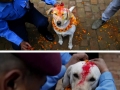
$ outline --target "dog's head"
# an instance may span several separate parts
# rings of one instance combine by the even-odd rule
[[[63,81],[63,88],[64,88],[70,85],[71,86],[71,90],[91,90],[95,89],[95,88],[97,85],[99,78],[101,74],[98,68],[94,63],[89,63],[91,62],[86,63],[85,61],[80,61],[82,62],[79,62],[70,66],[67,70],[64,76]]]
[[[47,14],[52,14],[53,16],[53,18],[57,26],[61,26],[65,24],[70,18],[72,14],[72,10],[76,7],[74,6],[73,5],[70,9],[64,8],[64,6],[65,5],[61,4],[59,5],[58,5],[49,9],[47,12]]]

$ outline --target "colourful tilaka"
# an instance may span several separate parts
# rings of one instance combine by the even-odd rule
[[[90,68],[94,65],[96,65],[94,63],[87,60],[86,61],[86,62],[84,66],[81,68],[83,69],[81,74],[82,78],[78,84],[78,85],[82,84],[85,80],[87,76],[90,72]]]
[[[67,10],[65,9],[64,8],[64,4],[62,3],[60,4],[58,4],[56,5],[54,10],[53,13],[55,13],[59,16],[62,16],[64,10]]]

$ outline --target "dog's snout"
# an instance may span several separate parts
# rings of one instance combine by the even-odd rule
[[[57,21],[57,25],[61,25],[61,21]]]

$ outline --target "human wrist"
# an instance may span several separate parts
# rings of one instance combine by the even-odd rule
[[[102,72],[100,73],[109,72],[109,69],[107,68],[103,70],[100,71]]]
[[[70,66],[68,62],[65,66],[66,68],[66,69]]]

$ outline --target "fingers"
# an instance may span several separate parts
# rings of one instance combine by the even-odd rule
[[[23,50],[27,50],[32,47],[31,46],[28,42],[27,42],[23,41],[21,44],[21,49]]]
[[[74,54],[73,56],[80,60],[81,59],[88,60],[88,55],[84,53],[76,53],[78,54]]]
[[[31,45],[29,43],[25,42],[25,43],[27,47],[31,47]]]
[[[28,47],[25,43],[23,46],[22,44],[22,49],[25,50],[27,50]]]

